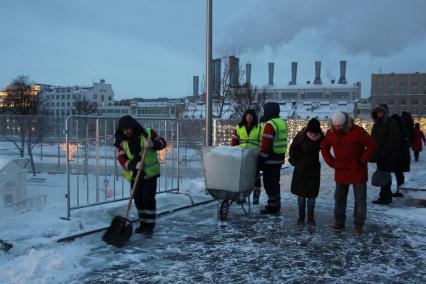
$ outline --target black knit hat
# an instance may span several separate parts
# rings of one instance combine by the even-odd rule
[[[307,132],[318,133],[322,132],[321,131],[320,123],[316,118],[312,118],[308,123],[306,129]]]

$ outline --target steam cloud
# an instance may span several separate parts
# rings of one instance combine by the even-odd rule
[[[426,0],[412,0],[408,1],[400,0],[395,1],[383,0],[302,0],[253,0],[226,24],[226,33],[220,44],[221,48],[233,50],[250,51],[261,50],[264,46],[277,47],[288,43],[301,32],[308,29],[315,29],[325,41],[332,43],[353,55],[365,53],[380,57],[389,56],[399,52],[408,46],[422,40],[426,37]]]

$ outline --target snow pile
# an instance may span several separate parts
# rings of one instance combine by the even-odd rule
[[[258,150],[252,149],[243,149],[239,147],[220,146],[215,148],[209,147],[204,149],[203,160],[205,169],[206,183],[206,188],[211,189],[233,192],[249,191],[253,185],[256,171]]]
[[[72,278],[77,277],[83,272],[88,270],[80,262],[81,258],[88,254],[89,248],[86,244],[79,243],[79,244],[73,244],[68,247],[54,247],[47,249],[42,249],[26,248],[22,255],[16,256],[9,261],[3,264],[0,271],[0,277],[2,283],[56,283],[65,282]],[[24,249],[14,249],[15,254]]]

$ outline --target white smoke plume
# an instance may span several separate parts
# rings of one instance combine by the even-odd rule
[[[287,0],[251,0],[240,12],[227,22],[226,33],[220,42],[219,48],[231,50],[239,49],[243,52],[261,50],[266,46],[274,48],[287,44],[296,36],[304,30],[313,29],[317,31],[325,41],[333,44],[351,54],[368,54],[381,57],[390,56],[419,41],[423,40],[426,36],[426,1],[421,0]]]

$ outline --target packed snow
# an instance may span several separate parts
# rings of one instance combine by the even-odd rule
[[[253,149],[243,149],[239,147],[223,146],[213,147],[205,148],[203,158],[206,181],[206,187],[210,189],[221,190],[232,192],[237,192],[250,190],[252,188],[256,172],[258,151]],[[251,179],[247,179],[247,177],[252,177]]]
[[[78,233],[108,226],[113,216],[123,214],[126,205],[125,201],[72,211],[71,220],[59,219],[66,215],[66,201],[64,197],[66,177],[63,173],[42,173],[36,176],[41,179],[27,179],[27,197],[35,199],[24,207],[0,208],[0,240],[14,245],[8,252],[0,245],[0,283],[65,283],[160,282],[256,282],[260,283],[281,282],[382,282],[426,283],[426,275],[422,269],[426,264],[426,209],[408,197],[398,198],[389,206],[372,205],[371,201],[377,198],[379,189],[368,184],[368,215],[364,234],[358,238],[352,236],[351,215],[353,200],[351,193],[348,202],[348,219],[346,231],[341,234],[334,234],[329,227],[333,220],[333,195],[334,191],[333,170],[323,163],[320,195],[317,199],[316,211],[317,227],[315,231],[301,230],[295,225],[297,216],[297,198],[289,192],[292,172],[292,167],[284,169],[281,176],[282,204],[281,214],[276,216],[262,216],[259,211],[266,202],[265,192],[262,188],[261,205],[252,207],[252,212],[246,215],[239,205],[231,206],[227,221],[220,221],[217,216],[217,202],[170,214],[159,219],[156,230],[151,238],[133,235],[127,246],[119,249],[107,245],[101,241],[102,232],[77,239],[72,242],[57,243],[58,239]],[[157,194],[158,213],[212,199],[205,189],[202,162],[193,157],[181,166],[184,176],[180,185],[180,193]],[[406,175],[407,184],[411,183],[419,185],[419,177],[426,177],[426,155],[422,152],[419,163],[412,163],[412,171]],[[132,206],[131,218],[137,218],[136,209]],[[369,172],[373,172],[375,166],[371,164]],[[46,196],[45,200],[36,197],[40,196]],[[393,181],[393,192],[397,188]]]

